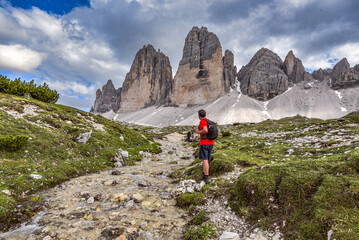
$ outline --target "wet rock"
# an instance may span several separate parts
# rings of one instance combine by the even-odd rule
[[[122,175],[122,172],[118,170],[115,170],[111,172],[111,175]]]
[[[142,202],[144,198],[141,194],[137,193],[135,194],[133,194],[133,198],[134,202],[138,203]]]
[[[231,232],[223,232],[221,236],[220,235],[219,240],[240,240],[239,235],[237,233]]]
[[[138,182],[138,186],[142,187],[146,187],[150,186],[150,183],[144,180],[141,180]]]
[[[119,237],[125,232],[125,229],[121,228],[110,228],[103,230],[101,233],[101,237],[105,238],[106,239],[111,239]]]

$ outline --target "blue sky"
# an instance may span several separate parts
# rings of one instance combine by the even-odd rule
[[[182,54],[185,37],[193,26],[205,26],[220,38],[223,53],[227,48],[235,54],[235,63],[239,69],[246,64],[261,47],[266,47],[275,52],[283,59],[290,50],[301,59],[306,69],[311,70],[331,67],[345,56],[352,66],[359,63],[359,1],[355,0],[182,0],[25,0],[0,0],[0,74],[13,78],[20,77],[25,80],[35,79],[38,84],[46,82],[60,93],[59,103],[87,110],[93,105],[96,90],[104,85],[111,78],[116,88],[121,86],[126,74],[129,70],[136,52],[146,44],[151,44],[169,57],[172,67],[172,73],[176,73]]]

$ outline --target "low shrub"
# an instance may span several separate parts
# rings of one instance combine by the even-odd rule
[[[229,160],[220,159],[216,159],[210,162],[210,174],[216,176],[220,175],[226,172],[230,172],[234,170],[235,167],[234,166],[233,162],[232,162]]]
[[[231,132],[229,131],[222,131],[221,133],[223,138],[224,137],[231,136]]]
[[[199,225],[203,224],[206,220],[206,212],[203,210],[202,210],[188,223],[191,225]]]
[[[176,199],[177,203],[177,207],[178,206],[183,208],[188,207],[191,205],[198,205],[202,203],[204,199],[204,194],[202,193],[196,192],[194,193],[186,193],[179,195]]]
[[[356,152],[352,152],[348,157],[348,162],[349,166],[356,170],[357,171],[359,171],[359,153],[357,150]]]
[[[212,238],[215,238],[217,235],[217,229],[210,223],[206,223],[202,225],[197,227],[198,226],[190,226],[187,230],[184,237],[185,240],[204,240]]]
[[[22,147],[26,145],[28,138],[28,136],[24,136],[20,135],[18,136],[14,136],[10,135],[10,136],[0,138],[0,149],[2,149],[8,151],[16,151],[20,149]]]

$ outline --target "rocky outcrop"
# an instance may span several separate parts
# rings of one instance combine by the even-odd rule
[[[203,27],[193,27],[186,37],[185,43],[183,51],[183,56],[178,68],[174,81],[173,88],[171,94],[171,105],[184,106],[202,105],[217,99],[221,96],[225,94],[223,73],[222,49],[218,38],[214,33],[208,32],[207,28]]]
[[[168,57],[159,50],[157,52],[152,45],[147,45],[138,51],[132,64],[130,71],[126,76],[125,80],[122,87],[119,112],[129,112],[138,110],[147,107],[155,105],[163,105],[169,103],[169,94],[172,89],[172,69]]]
[[[229,92],[231,88],[235,88],[235,84],[237,71],[237,67],[234,64],[234,56],[232,52],[228,50],[226,50],[223,59],[223,70],[224,88],[225,92]]]
[[[283,68],[283,62],[279,56],[273,52],[265,48],[263,48],[258,51],[246,66],[243,66],[237,75],[237,78],[240,83],[241,92],[249,96],[262,101],[266,101],[284,92],[288,89],[289,83],[288,77],[285,72]]]
[[[116,90],[111,80],[107,80],[109,81],[102,87],[102,92],[99,88],[96,92],[96,98],[93,106],[90,111],[91,112],[99,113],[103,113],[107,112],[111,110],[116,111],[118,110],[120,105],[119,104],[121,96],[121,88]]]
[[[356,65],[354,68],[350,68],[350,64],[348,62],[346,58],[344,58],[336,64],[331,72],[331,88],[336,90],[339,89],[347,88],[357,86],[359,86],[359,77],[358,68]]]
[[[308,79],[309,75],[305,70],[303,65],[300,59],[296,58],[292,50],[287,54],[283,66],[283,68],[288,77],[289,85],[291,86],[295,84],[299,83]]]

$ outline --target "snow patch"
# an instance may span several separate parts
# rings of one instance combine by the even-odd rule
[[[265,101],[264,103],[263,101],[263,104],[265,111],[262,111],[262,112],[267,118],[271,118],[271,116],[268,112],[268,108],[267,107],[269,103],[269,101]]]
[[[114,122],[118,116],[118,115],[117,113],[113,119]]]
[[[341,92],[337,91],[334,92],[338,95],[339,99],[342,99],[342,95]]]
[[[241,93],[240,84],[241,83],[237,80],[236,79],[235,85],[237,89],[237,92],[240,93]]]
[[[291,89],[292,91],[292,87],[290,87],[282,94],[284,94],[290,91]],[[309,84],[309,83],[308,82],[308,84]]]
[[[240,92],[238,96],[235,104],[233,104],[233,108],[237,105],[242,94]]]
[[[348,111],[347,110],[346,108],[342,107],[341,106],[341,111],[344,112]]]

